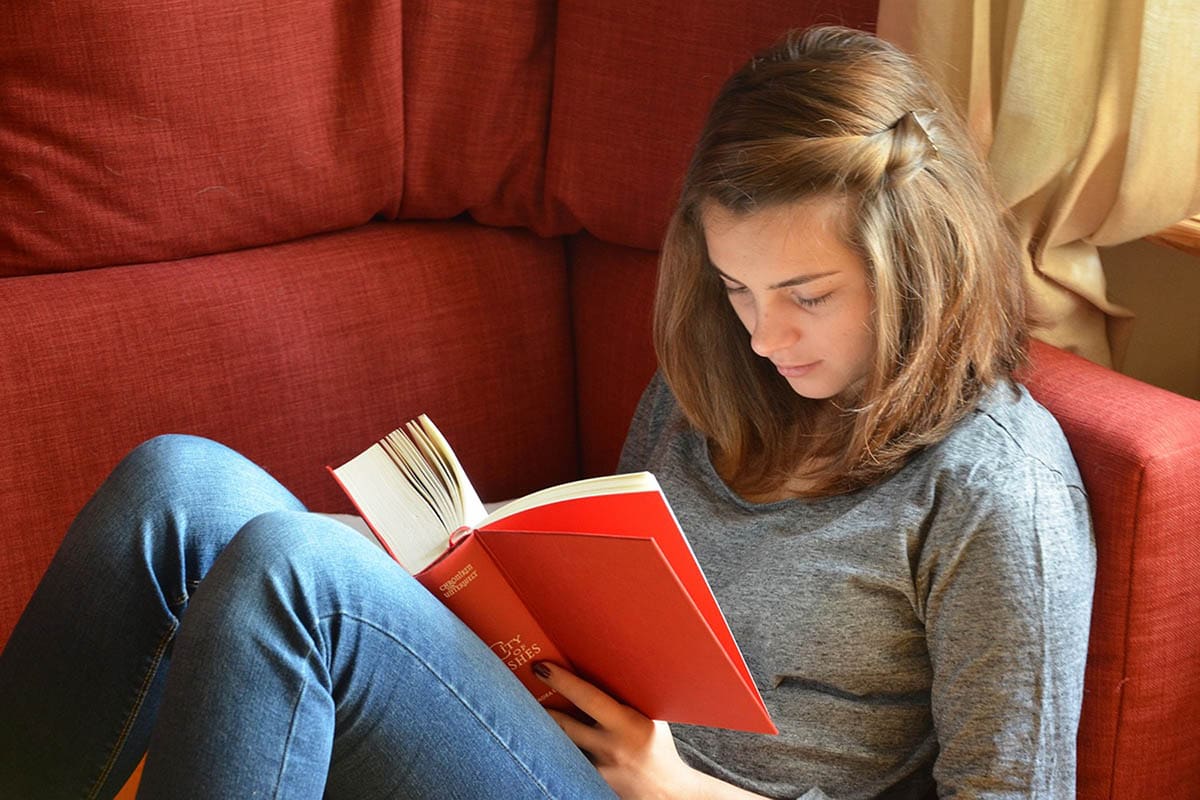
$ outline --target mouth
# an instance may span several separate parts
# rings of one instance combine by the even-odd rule
[[[808,374],[816,368],[821,362],[817,361],[806,364],[792,365],[787,365],[775,364],[777,370],[784,378],[798,378]]]

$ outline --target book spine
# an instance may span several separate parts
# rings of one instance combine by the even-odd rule
[[[506,665],[543,706],[570,712],[574,707],[566,699],[548,687],[533,674],[531,666],[538,661],[550,661],[568,668],[572,666],[521,601],[499,568],[474,534],[468,533],[440,558],[416,575],[417,579],[481,639]]]

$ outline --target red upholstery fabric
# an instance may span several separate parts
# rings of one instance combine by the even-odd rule
[[[0,6],[0,162],[5,167],[0,192],[0,276],[162,260],[276,242],[363,223],[377,214],[397,215],[403,167],[402,63],[396,52],[401,36],[400,0],[348,4],[285,0],[260,4],[223,0],[204,2],[118,3],[86,0],[69,3],[8,3]]]
[[[402,215],[408,218],[448,218],[468,211],[477,221],[500,226],[521,225],[542,233],[557,233],[570,224],[554,217],[544,202],[544,171],[554,56],[555,4],[546,0],[490,0],[486,2],[447,2],[439,0],[404,3],[404,49],[406,133],[405,182]]]
[[[637,402],[656,367],[651,334],[653,295],[658,253],[605,243],[583,233],[572,238],[568,248],[572,309],[572,325],[575,341],[576,379],[582,473],[586,476],[610,474],[616,469],[621,447]]]
[[[774,42],[788,29],[827,21],[868,28],[875,19],[877,0],[845,0],[826,2],[777,2],[697,3],[684,0],[650,3],[639,0],[610,0],[600,3],[560,1],[547,181],[551,199],[562,204],[576,221],[601,240],[647,249],[657,249],[680,188],[680,181],[709,105],[725,79],[756,51]]]
[[[412,415],[428,411],[450,438],[485,499],[510,497],[578,475],[566,278],[562,244],[523,233],[455,223],[385,224],[258,250],[186,261],[1,281],[7,343],[0,350],[0,403],[5,419],[0,434],[0,505],[4,566],[0,590],[0,641],[4,642],[74,513],[123,454],[148,436],[168,432],[196,433],[222,440],[265,466],[313,508],[350,510],[324,467],[350,457]]]
[[[1200,784],[1200,739],[1193,728],[1200,713],[1200,535],[1200,403],[1135,381],[1048,346],[1038,345],[1026,385],[1060,422],[1076,456],[1088,493],[1096,531],[1098,567],[1080,744],[1079,798],[1114,800],[1133,798],[1196,798]]]

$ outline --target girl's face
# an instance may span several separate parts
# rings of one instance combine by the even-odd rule
[[[798,395],[812,399],[832,398],[865,379],[876,347],[872,322],[873,296],[868,281],[866,265],[860,255],[842,240],[839,230],[844,214],[844,202],[834,198],[818,198],[738,215],[715,204],[708,205],[701,215],[710,262],[715,266],[726,289],[729,302],[750,335],[750,346],[756,354],[770,361]]]

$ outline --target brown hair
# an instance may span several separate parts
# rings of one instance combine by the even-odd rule
[[[793,32],[731,77],[717,96],[696,149],[663,245],[655,313],[655,341],[661,369],[691,424],[708,437],[726,481],[746,496],[777,494],[799,479],[797,494],[828,495],[857,489],[895,472],[918,450],[943,438],[988,387],[1006,379],[1023,362],[1028,335],[1019,245],[1009,226],[984,164],[948,101],[907,55],[869,34],[844,28],[821,27]],[[712,203],[738,215],[824,196],[846,201],[845,240],[863,256],[874,297],[875,356],[864,384],[852,396],[834,399],[842,413],[817,418],[830,404],[800,397],[767,361],[754,354],[707,255],[701,214]]]

